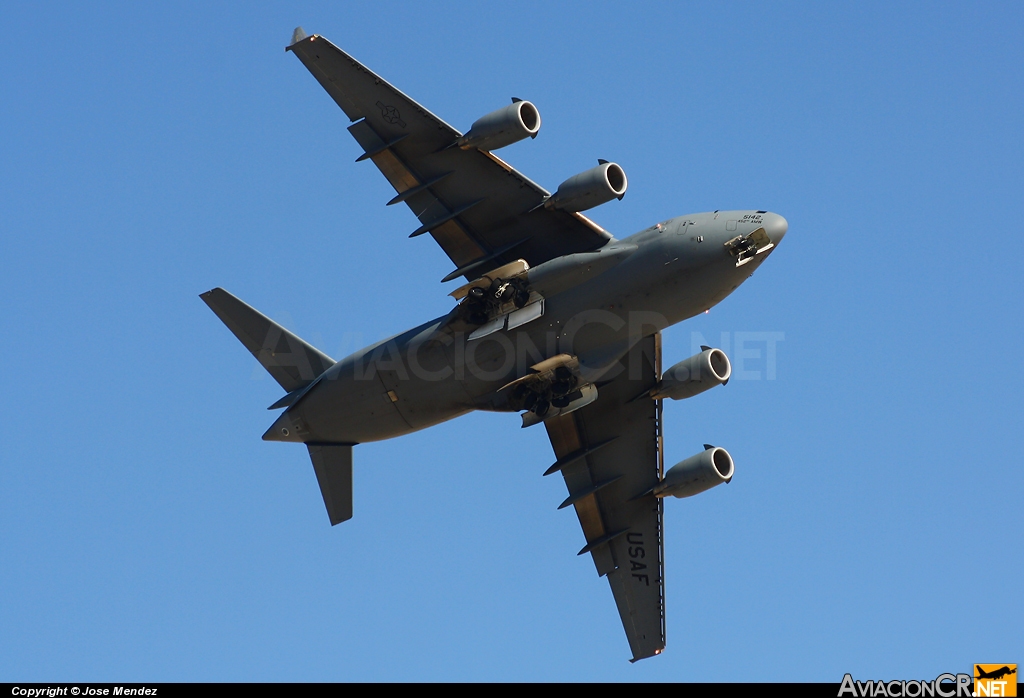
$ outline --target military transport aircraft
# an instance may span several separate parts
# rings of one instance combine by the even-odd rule
[[[332,525],[351,518],[353,446],[409,433],[478,409],[521,413],[523,427],[544,424],[556,458],[543,475],[562,474],[569,493],[559,507],[574,507],[586,541],[578,555],[590,553],[599,575],[607,577],[635,661],[661,653],[665,646],[663,497],[689,497],[733,478],[735,464],[726,450],[713,445],[664,472],[661,400],[689,398],[729,380],[732,366],[723,351],[708,347],[662,373],[660,331],[720,303],[760,266],[788,231],[785,218],[766,211],[719,211],[679,216],[619,240],[580,212],[624,196],[628,183],[621,166],[607,161],[565,180],[552,195],[491,152],[537,134],[542,122],[536,106],[520,99],[479,119],[463,135],[322,37],[297,29],[289,47],[351,120],[348,129],[362,150],[356,161],[371,160],[397,192],[388,204],[406,203],[421,223],[409,237],[429,234],[456,265],[441,281],[464,278],[466,283],[450,293],[455,305],[449,313],[336,362],[219,287],[200,295],[287,393],[269,408],[284,410],[262,438],[306,444]]]

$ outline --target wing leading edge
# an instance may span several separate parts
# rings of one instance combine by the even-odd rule
[[[410,236],[430,233],[457,267],[444,281],[463,275],[470,280],[489,270],[522,257],[532,266],[562,255],[596,249],[614,238],[583,215],[540,206],[549,193],[489,152],[453,146],[462,134],[399,91],[326,39],[296,30],[294,43],[286,48],[297,56],[354,124],[348,128],[364,152],[356,161],[370,159],[398,192],[389,204],[404,202],[422,223]]]
[[[661,477],[660,402],[632,399],[655,385],[660,371],[660,333],[646,338],[621,362],[619,375],[599,388],[600,397],[594,403],[574,412],[547,420],[545,425],[557,459],[547,473],[561,470],[570,495],[562,505],[574,505],[587,542],[579,554],[590,553],[600,576],[607,576],[635,661],[661,653],[665,645],[663,523],[663,502],[650,493]]]

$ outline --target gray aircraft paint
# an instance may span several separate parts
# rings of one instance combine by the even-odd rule
[[[287,408],[263,438],[270,441],[362,443],[396,437],[452,419],[472,410],[502,410],[487,400],[497,389],[515,379],[524,362],[508,354],[508,347],[546,347],[552,334],[557,336],[556,352],[577,355],[585,365],[589,357],[600,357],[600,364],[612,364],[628,352],[642,335],[630,337],[630,318],[644,312],[657,323],[644,332],[658,331],[698,314],[722,301],[755,271],[774,249],[737,268],[724,242],[762,227],[777,246],[788,228],[785,219],[773,213],[760,214],[758,221],[741,224],[729,231],[726,222],[757,214],[751,210],[684,215],[644,230],[622,240],[637,247],[626,259],[594,278],[546,299],[544,317],[516,329],[470,342],[467,333],[433,347],[424,345],[445,320],[445,316],[362,350],[336,363],[298,403]],[[566,331],[572,319],[599,309],[600,314],[573,333]],[[387,391],[394,391],[398,399],[393,402]],[[468,367],[464,356],[476,359]]]
[[[617,169],[615,192],[587,191],[603,179],[593,174],[615,166],[606,162],[568,180],[558,190],[572,190],[574,203],[561,206],[555,197],[419,105],[330,42],[297,29],[290,47],[354,124],[348,129],[364,152],[357,160],[370,160],[397,190],[389,204],[406,203],[421,221],[413,234],[432,236],[456,266],[444,281],[463,275],[469,282],[500,269],[526,269],[516,283],[529,284],[528,299],[516,296],[516,307],[523,309],[484,321],[469,311],[468,298],[448,314],[375,344],[336,362],[222,289],[214,289],[200,296],[287,392],[270,409],[283,409],[262,438],[306,444],[332,526],[352,517],[353,445],[405,435],[475,410],[520,412],[522,400],[513,394],[540,381],[547,382],[548,411],[524,412],[523,424],[544,424],[557,459],[543,474],[561,473],[569,494],[559,507],[575,509],[587,543],[578,554],[590,554],[598,574],[607,577],[634,658],[631,661],[659,654],[665,647],[663,493],[685,496],[728,479],[721,477],[690,483],[703,473],[696,455],[668,471],[682,485],[664,480],[661,404],[654,401],[660,379],[660,331],[717,305],[762,265],[787,232],[787,220],[767,211],[719,211],[685,215],[654,225],[620,241],[575,210],[625,194],[626,177]],[[579,388],[556,407],[552,392],[558,370],[569,370]],[[501,109],[487,116],[489,130],[501,134],[502,120],[521,107]],[[498,146],[527,136],[485,137]],[[690,396],[712,385],[675,391]]]

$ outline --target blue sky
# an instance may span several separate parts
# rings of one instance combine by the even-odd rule
[[[4,404],[0,430],[0,680],[812,680],[926,678],[981,662],[1024,662],[1021,597],[1022,284],[1017,239],[1023,201],[1024,13],[1016,3],[555,4],[293,3],[270,4],[3,4],[8,41],[0,76],[0,273],[7,358],[0,367]],[[746,379],[665,408],[667,462],[679,461],[709,442],[728,447],[738,466],[732,485],[666,504],[668,643],[665,655],[633,665],[607,584],[577,552],[583,538],[572,511],[555,511],[565,485],[540,475],[553,458],[544,434],[507,415],[475,414],[399,439],[356,448],[355,519],[331,529],[304,448],[260,441],[280,391],[196,296],[222,285],[337,357],[449,310],[441,278],[452,266],[428,237],[406,239],[415,222],[371,164],[360,163],[343,114],[284,46],[298,24],[330,39],[460,130],[514,96],[534,101],[545,121],[539,138],[501,150],[501,156],[548,189],[603,157],[620,163],[630,177],[627,197],[592,211],[592,217],[620,237],[675,215],[718,209],[769,209],[788,217],[790,232],[767,264],[720,306],[665,333],[666,364],[688,357],[693,343],[744,340]],[[782,333],[773,366],[757,333]]]

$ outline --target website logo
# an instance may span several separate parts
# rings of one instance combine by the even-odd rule
[[[1017,664],[974,664],[974,688],[973,697],[990,697],[994,696],[1003,697],[1017,696]]]

